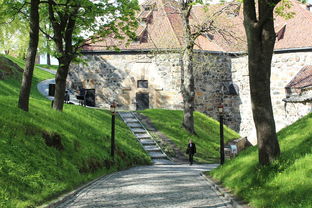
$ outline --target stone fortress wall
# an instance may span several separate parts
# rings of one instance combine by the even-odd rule
[[[286,103],[281,100],[287,97],[286,96],[285,87],[304,66],[312,65],[312,52],[299,52],[295,53],[282,53],[273,55],[271,73],[271,95],[274,117],[277,131],[289,125],[310,112],[312,112],[312,104],[310,103],[302,104],[304,103]],[[251,142],[255,143],[256,134],[253,121],[251,108],[251,104],[249,92],[248,57],[244,56],[245,57],[232,58],[232,67],[231,71],[233,82],[239,86],[241,103],[239,106],[239,110],[241,115],[241,122],[239,130],[242,136],[248,136],[249,139],[254,140]]]
[[[96,90],[96,103],[98,107],[108,108],[111,102],[116,101],[119,105],[119,109],[130,110],[136,110],[136,93],[149,93],[149,108],[181,109],[183,101],[180,92],[180,75],[179,56],[177,53],[165,54],[141,54],[95,55],[84,55],[85,63],[77,64],[71,66],[68,78],[68,88],[75,88],[76,82],[84,88],[92,88]],[[139,80],[148,80],[148,88],[139,88],[137,84]]]
[[[136,110],[136,97],[137,93],[148,93],[149,97],[149,108],[182,109],[183,101],[180,90],[180,74],[179,53],[134,53],[104,54],[90,54],[84,56],[85,64],[72,64],[68,78],[68,88],[77,88],[79,86],[96,90],[96,103],[98,107],[108,108],[111,102],[116,101],[119,105],[119,109],[130,110]],[[225,124],[237,131],[243,136],[247,136],[254,143],[255,133],[252,115],[249,91],[248,59],[247,56],[231,56],[224,54],[217,53],[197,52],[194,57],[194,67],[196,99],[196,110],[204,113],[216,119],[218,118],[217,107],[222,101],[225,109]],[[303,66],[312,65],[312,52],[301,52],[299,53],[287,53],[275,54],[272,61],[271,88],[272,103],[277,130],[285,127],[312,110],[311,104],[286,104],[281,100],[286,97],[285,87],[290,81],[300,70]],[[148,80],[148,88],[139,88],[137,82],[140,80]],[[234,84],[238,94],[231,92],[230,86]]]

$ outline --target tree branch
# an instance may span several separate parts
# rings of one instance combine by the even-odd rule
[[[25,14],[27,13],[22,12],[22,10],[26,4],[30,4],[28,2],[24,2],[21,6],[22,7],[17,8],[13,8],[13,10],[17,9],[16,10],[15,14],[10,15],[13,17],[9,22],[4,22],[0,23],[1,24],[11,24],[15,19],[17,15],[18,14],[20,13],[26,16],[27,17],[29,17],[29,15]]]
[[[59,52],[63,52],[62,36],[61,33],[60,26],[57,21],[54,15],[54,11],[53,6],[55,4],[54,0],[48,0],[49,4],[48,6],[49,14],[49,18],[53,28],[54,34],[53,40],[55,40],[56,47],[57,47]]]
[[[244,22],[245,24],[249,23],[254,24],[255,27],[257,23],[258,22],[256,14],[255,1],[256,0],[245,0],[243,1],[244,11],[243,9],[244,17]]]
[[[53,39],[53,37],[51,36],[40,27],[39,28],[40,32],[41,32],[49,39]]]
[[[76,7],[72,13],[72,14],[69,15],[68,20],[67,26],[65,32],[64,38],[65,42],[65,50],[67,53],[71,53],[75,52],[73,50],[72,41],[72,37],[74,30],[76,22],[76,18],[77,18],[78,11],[80,7]],[[71,55],[73,55],[72,53]]]

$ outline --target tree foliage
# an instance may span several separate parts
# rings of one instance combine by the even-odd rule
[[[99,38],[110,36],[114,38],[122,39],[126,36],[133,38],[135,35],[133,31],[137,26],[137,23],[135,17],[135,10],[139,9],[137,0],[118,0],[114,1],[106,0],[97,1],[83,0],[70,1],[66,0],[48,0],[42,12],[48,16],[52,31],[52,35],[45,31],[41,30],[45,35],[53,40],[55,45],[55,56],[58,60],[60,65],[56,75],[56,79],[55,98],[53,108],[62,112],[64,100],[64,94],[66,86],[66,80],[70,63],[78,57],[81,50],[87,39],[92,42]]]
[[[134,30],[138,26],[135,17],[135,12],[139,9],[137,0],[100,0],[96,1],[90,0],[77,0],[73,1],[67,0],[48,0],[46,1],[40,1],[40,30],[46,40],[41,41],[41,45],[44,51],[50,52],[54,48],[53,54],[59,61],[59,66],[56,76],[56,87],[55,98],[53,107],[58,110],[62,111],[63,107],[64,96],[66,85],[66,80],[70,64],[73,60],[77,59],[83,46],[88,42],[90,43],[100,38],[109,36],[113,38],[117,38],[122,39],[129,36],[131,41],[135,36]],[[17,34],[25,37],[25,31],[28,30],[28,25],[30,13],[29,8],[30,0],[0,0],[1,7],[0,12],[2,16],[2,22],[0,27],[5,28],[0,34],[2,41],[2,45],[9,45],[6,44],[13,34]],[[27,43],[23,38],[17,37],[17,40]],[[33,48],[32,54],[36,53],[37,48]],[[23,48],[25,52],[25,47],[18,46],[19,49]],[[52,40],[54,44],[49,44]]]
[[[29,33],[28,14],[27,6],[25,2],[21,1],[7,0],[0,0],[0,14],[1,18],[0,23],[0,50],[6,53],[19,56],[25,59],[25,54],[28,46],[28,42],[29,36],[25,35]]]

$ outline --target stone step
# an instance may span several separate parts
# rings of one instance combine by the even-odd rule
[[[136,137],[140,139],[149,138],[150,138],[152,137],[148,134],[135,134]]]
[[[138,127],[142,127],[140,123],[129,123],[127,124],[129,128],[130,126],[131,128],[136,127],[137,128]]]
[[[144,146],[143,147],[151,157],[154,164],[172,164],[172,161],[168,160],[167,156],[163,153],[156,143],[151,137],[139,121],[132,113],[128,112],[119,112],[119,114],[127,125],[135,135],[137,139],[139,139],[140,143]]]
[[[146,133],[146,130],[143,128],[131,128],[131,131],[135,133]]]
[[[155,166],[156,165],[172,165],[175,163],[167,159],[152,159],[152,160]]]
[[[124,118],[135,118],[135,117],[132,113],[124,112],[119,112],[119,114],[122,118],[126,119]]]
[[[146,145],[145,147],[144,145],[144,149],[147,151],[161,151],[161,149],[156,145]]]
[[[154,141],[151,139],[141,139],[140,141],[142,145],[155,145],[156,144],[155,141]]]
[[[124,121],[127,123],[138,123],[139,121],[135,118],[124,118]]]
[[[164,159],[168,157],[164,154],[160,152],[148,152],[148,153],[152,158],[153,159]]]

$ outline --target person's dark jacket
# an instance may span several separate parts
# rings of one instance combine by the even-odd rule
[[[192,143],[192,147],[191,148],[191,144],[188,144],[186,152],[188,154],[195,154],[196,152],[196,147],[195,143]]]

